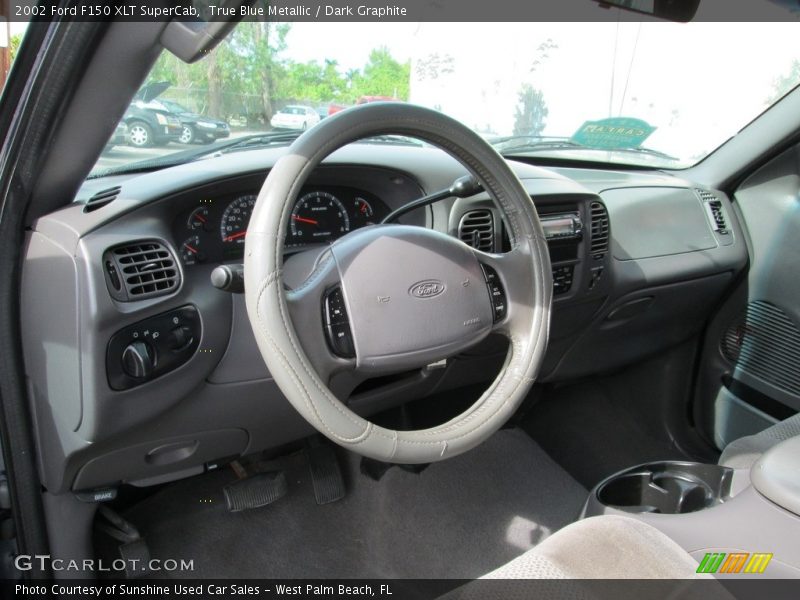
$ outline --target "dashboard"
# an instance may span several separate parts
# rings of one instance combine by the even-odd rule
[[[257,198],[258,188],[240,194],[198,197],[195,204],[177,215],[173,224],[174,240],[181,262],[187,267],[205,263],[218,263],[242,260],[247,227]],[[369,191],[348,186],[303,187],[293,206],[286,235],[286,251],[296,252],[318,245],[329,244],[351,231],[380,222],[390,211],[385,202]]]
[[[22,278],[22,317],[23,345],[36,418],[45,433],[39,441],[42,476],[48,491],[93,490],[122,481],[145,486],[211,469],[218,459],[277,447],[311,434],[310,427],[288,404],[262,360],[249,323],[243,296],[214,288],[210,274],[222,263],[241,264],[249,218],[268,171],[286,150],[276,147],[220,156],[151,173],[113,176],[86,182],[75,202],[36,221],[28,234]],[[578,168],[545,169],[517,161],[509,161],[542,218],[550,253],[554,291],[549,343],[538,381],[556,383],[618,369],[691,338],[703,330],[710,311],[747,265],[748,256],[743,233],[727,196],[668,173]],[[293,203],[285,237],[287,261],[303,261],[346,233],[371,224],[421,196],[447,188],[466,171],[455,159],[435,148],[356,144],[338,150],[315,169]],[[436,392],[490,382],[507,357],[507,340],[492,336],[441,365],[371,378],[341,372],[331,382],[331,391],[364,417]],[[404,214],[397,222],[439,230],[487,252],[504,252],[510,247],[504,217],[486,193],[463,199],[448,199]]]

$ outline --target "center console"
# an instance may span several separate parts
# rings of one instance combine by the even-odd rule
[[[800,437],[780,443],[769,450],[749,469],[732,469],[721,465],[674,461],[651,462],[626,469],[607,477],[591,490],[580,517],[585,518],[603,515],[625,515],[647,523],[660,530],[686,550],[698,563],[698,573],[706,573],[718,578],[800,578],[800,546],[795,542],[800,531]]]
[[[713,464],[671,461],[661,461],[636,466],[617,473],[602,481],[589,496],[583,510],[583,516],[592,516],[603,514],[606,508],[610,507],[626,512],[664,514],[682,514],[702,510],[723,502],[730,497],[733,469]]]

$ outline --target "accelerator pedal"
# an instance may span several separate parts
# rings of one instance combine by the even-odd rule
[[[307,449],[307,453],[315,497],[317,504],[322,505],[334,502],[343,498],[346,492],[344,480],[338,459],[332,446],[326,443],[320,443],[315,440]]]
[[[223,489],[227,507],[230,512],[237,512],[265,506],[278,500],[288,492],[288,484],[283,470],[278,472],[259,473],[227,485]]]

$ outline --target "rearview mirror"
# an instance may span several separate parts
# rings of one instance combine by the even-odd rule
[[[602,6],[609,7],[614,7],[671,21],[686,22],[690,21],[695,15],[699,6],[700,0],[594,0]]]
[[[173,19],[166,27],[161,37],[162,46],[187,63],[193,63],[205,56],[224,39],[243,17],[241,7],[254,4],[255,0],[223,0],[215,2],[214,6],[216,10],[212,13],[210,9],[211,4],[210,0],[194,0],[193,5],[204,14],[210,14],[214,19],[210,21],[190,20],[179,18]]]

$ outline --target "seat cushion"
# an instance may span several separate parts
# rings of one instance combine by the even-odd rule
[[[581,520],[562,529],[531,550],[485,576],[490,579],[554,579],[569,578],[592,579],[681,579],[707,577],[696,573],[698,563],[679,545],[657,529],[641,521],[629,517],[606,515]]]
[[[749,469],[758,458],[770,448],[787,439],[800,435],[800,413],[774,425],[754,435],[743,437],[733,441],[724,448],[719,460],[719,464],[736,469]]]

